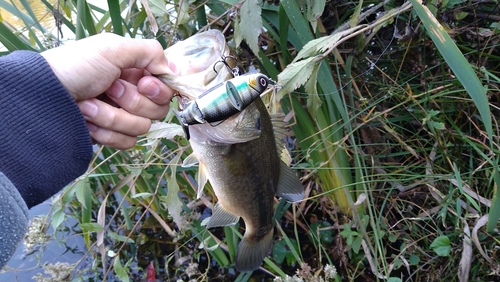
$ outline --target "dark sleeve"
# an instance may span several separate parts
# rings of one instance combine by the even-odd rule
[[[57,78],[48,64],[42,56],[35,52],[17,51],[9,55],[0,58],[0,170],[12,183],[17,189],[29,208],[39,204],[56,193],[61,189],[86,171],[92,156],[92,145],[89,133],[84,119],[75,102]]]

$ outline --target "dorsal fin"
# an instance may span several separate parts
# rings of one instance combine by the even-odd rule
[[[270,116],[273,127],[274,134],[277,148],[278,151],[281,151],[281,149],[284,143],[284,140],[283,140],[286,135],[286,127],[287,123],[283,120],[284,116],[283,114],[274,114]]]

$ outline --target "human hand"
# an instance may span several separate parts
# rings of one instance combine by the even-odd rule
[[[161,45],[154,40],[130,39],[107,33],[96,35],[73,43],[42,52],[41,55],[46,59],[58,78],[77,103],[87,122],[90,134],[95,142],[119,149],[125,149],[134,146],[137,141],[137,136],[145,133],[150,129],[151,119],[161,119],[168,113],[169,107],[174,91],[151,74],[175,74],[169,69],[169,64],[163,53]]]

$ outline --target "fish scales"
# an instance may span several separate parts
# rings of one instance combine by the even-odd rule
[[[218,200],[206,228],[236,224],[241,217],[245,224],[244,236],[238,248],[235,266],[239,271],[248,272],[258,268],[271,248],[273,242],[274,224],[273,220],[274,210],[273,206],[275,194],[291,202],[302,201],[304,194],[303,187],[295,173],[279,158],[272,121],[261,99],[257,97],[250,105],[226,119],[225,115],[219,124],[211,124],[197,121],[188,126],[183,126],[194,152],[184,160],[183,166],[190,166],[199,162],[198,183],[198,197],[202,194],[203,188],[207,180],[211,183]],[[182,108],[185,109],[187,105],[183,100],[196,101],[203,93],[210,95],[206,91],[232,78],[232,73],[219,59],[229,57],[231,52],[222,33],[216,30],[210,30],[195,35],[165,50],[166,58],[176,66],[176,75],[166,73],[157,76],[166,84],[180,93]],[[223,112],[219,109],[205,104],[201,107],[210,112]],[[237,93],[241,94],[243,89],[239,89]],[[239,87],[244,87],[238,83],[234,83]]]

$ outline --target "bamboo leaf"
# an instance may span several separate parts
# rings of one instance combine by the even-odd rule
[[[0,43],[2,43],[9,51],[22,50],[34,50],[30,45],[24,42],[20,39],[2,22],[0,22]]]
[[[500,218],[500,195],[499,188],[498,188],[500,184],[500,173],[497,165],[494,169],[493,175],[494,179],[493,188],[493,195],[489,215],[487,227],[487,231],[492,234],[493,234],[496,227]]]
[[[435,45],[453,72],[464,87],[474,102],[480,114],[490,141],[493,135],[491,115],[486,92],[479,79],[468,62],[445,30],[427,7],[423,5],[421,0],[410,0],[417,14]]]
[[[109,13],[111,18],[113,29],[113,33],[123,36],[122,20],[119,0],[107,0],[109,9]]]
[[[172,159],[171,164],[171,175],[168,180],[167,187],[168,191],[165,200],[168,211],[170,215],[173,219],[179,229],[183,228],[185,224],[185,219],[181,216],[182,210],[182,203],[179,197],[179,186],[177,182],[176,176],[177,172],[176,173],[177,164],[180,164],[180,160],[181,152]]]
[[[129,276],[127,272],[120,262],[120,258],[118,253],[114,259],[113,268],[116,275],[120,280],[124,282],[128,282],[129,280]]]
[[[85,28],[85,20],[86,14],[85,10],[87,5],[85,0],[77,0],[77,14],[76,27],[76,31],[75,35],[77,40],[82,39],[86,37]]]
[[[80,226],[84,232],[88,231],[93,232],[99,232],[103,230],[103,226],[100,225],[100,224],[92,222],[88,223],[86,223],[80,224]]]

